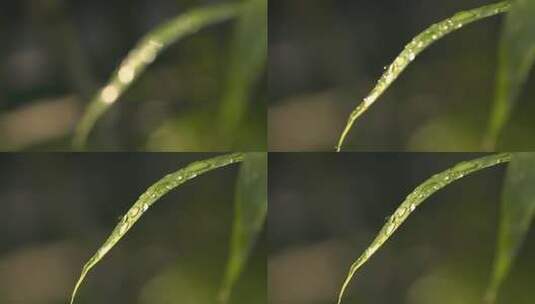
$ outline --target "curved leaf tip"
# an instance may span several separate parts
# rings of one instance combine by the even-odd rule
[[[74,303],[78,291],[85,278],[90,271],[126,234],[136,223],[147,210],[163,196],[170,191],[188,181],[210,171],[236,163],[242,162],[244,158],[244,153],[234,153],[215,157],[206,160],[194,162],[179,170],[165,176],[147,189],[129,209],[105,241],[96,252],[83,267],[80,276],[76,283],[71,296],[70,304]]]
[[[344,295],[347,288],[357,272],[394,233],[416,209],[422,203],[434,193],[455,181],[477,171],[503,163],[511,161],[511,153],[503,153],[483,157],[469,161],[462,162],[449,169],[434,175],[418,186],[410,193],[389,218],[386,223],[380,230],[373,241],[351,266],[338,295],[338,299],[337,303],[341,304]]]
[[[387,68],[371,91],[355,109],[350,113],[345,126],[338,140],[335,151],[340,152],[348,134],[359,117],[363,115],[390,86],[416,57],[417,55],[423,51],[433,43],[448,34],[459,29],[468,24],[484,18],[488,17],[508,11],[510,7],[510,0],[497,3],[470,10],[459,12],[451,17],[431,26],[416,36],[407,44],[403,50]]]

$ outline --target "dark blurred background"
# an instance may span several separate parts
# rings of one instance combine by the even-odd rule
[[[413,189],[430,176],[448,168],[460,161],[476,158],[479,154],[443,153],[341,153],[287,154],[271,153],[269,161],[269,234],[268,292],[270,304],[335,304],[338,292],[352,262],[366,249],[386,220]],[[480,303],[491,271],[497,226],[500,191],[504,176],[505,165],[486,169],[461,179],[436,193],[417,209],[377,253],[369,260],[351,283],[343,303],[471,304]],[[532,228],[507,280],[503,287],[499,303],[525,304],[533,303],[533,282],[535,246],[535,229]]]
[[[438,1],[410,0],[401,1],[381,0],[291,0],[269,0],[269,145],[271,150],[301,150],[332,151],[349,113],[373,87],[383,71],[383,67],[390,64],[412,38],[432,24],[451,16],[458,11],[474,8],[497,1],[472,0]],[[382,97],[358,122],[351,132],[345,150],[389,151],[480,151],[493,98],[498,42],[503,16],[495,16],[470,25],[445,37],[420,54]],[[535,96],[535,79],[533,73],[498,144],[498,149],[510,151],[535,149],[532,135],[535,129],[535,103],[531,102]]]
[[[99,247],[118,222],[120,217],[146,188],[165,175],[178,169],[193,161],[208,158],[212,154],[104,154],[93,153],[89,154],[0,154],[0,199],[1,203],[0,222],[0,303],[48,304],[67,303],[82,266]],[[77,303],[123,303],[156,304],[188,303],[203,304],[214,303],[226,263],[233,213],[234,186],[239,166],[230,166],[208,173],[183,185],[167,194],[148,211],[106,257],[91,271],[79,292]],[[262,236],[253,250],[251,258],[234,291],[231,303],[266,303],[266,236]]]
[[[192,8],[233,1],[217,0],[138,0],[130,1],[114,0],[78,1],[56,0],[26,0],[22,1],[2,1],[0,5],[0,37],[2,44],[0,51],[0,150],[68,150],[71,133],[85,106],[97,90],[107,82],[111,74],[128,52],[142,36],[158,25]],[[266,117],[265,102],[266,88],[264,79],[255,85],[249,106],[237,131],[227,137],[215,136],[221,128],[215,121],[223,106],[221,100],[226,88],[231,52],[231,42],[234,35],[235,21],[228,21],[207,28],[178,42],[166,49],[125,94],[97,123],[91,135],[89,148],[93,150],[128,150],[218,151],[233,148],[237,150],[262,150],[265,146]]]

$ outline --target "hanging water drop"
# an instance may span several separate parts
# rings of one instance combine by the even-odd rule
[[[209,163],[203,162],[196,162],[190,165],[185,169],[188,171],[200,171],[209,168]]]
[[[365,99],[364,97],[363,104],[364,106],[368,106],[372,103],[372,99],[370,97],[366,97]]]
[[[390,223],[386,228],[386,235],[391,235],[395,228],[395,224],[394,223]]]
[[[394,74],[393,72],[388,72],[390,73],[385,74],[384,80],[387,82],[391,82],[393,80]]]
[[[396,211],[396,216],[400,218],[403,217],[404,213],[405,215],[406,209],[404,208],[399,208],[397,212]]]
[[[121,234],[121,235],[125,233],[127,232],[125,231],[127,231],[129,227],[129,223],[126,221],[122,223],[119,228],[119,234]]]
[[[138,214],[139,210],[139,208],[137,207],[132,207],[128,214],[129,217],[134,217]]]

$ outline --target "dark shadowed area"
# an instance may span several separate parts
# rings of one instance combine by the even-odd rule
[[[352,262],[366,249],[386,220],[413,189],[432,175],[448,168],[461,161],[476,158],[481,154],[447,153],[358,153],[288,154],[272,153],[269,160],[269,195],[270,207],[268,220],[269,232],[268,297],[271,304],[335,304],[339,290]],[[433,195],[419,207],[366,264],[351,283],[343,303],[469,304],[480,303],[491,273],[495,244],[500,198],[505,166],[501,165],[479,171],[451,184]],[[532,258],[535,254],[535,231],[532,227],[500,294],[499,303],[529,304],[533,302],[532,282],[535,264]]]
[[[121,154],[5,154],[0,156],[0,199],[2,208],[0,222],[0,303],[49,304],[67,303],[82,266],[100,246],[122,216],[146,188],[168,173],[175,171],[193,161],[209,158],[214,154]],[[169,193],[149,209],[130,231],[90,273],[79,291],[77,303],[135,303],[142,304],[215,303],[225,267],[234,212],[234,193],[238,164],[210,172],[196,178]],[[250,260],[236,286],[230,303],[266,303],[266,243],[263,235],[254,248]]]

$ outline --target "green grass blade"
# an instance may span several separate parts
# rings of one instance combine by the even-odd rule
[[[242,120],[246,112],[251,91],[253,86],[257,81],[267,60],[267,0],[245,0],[243,3],[244,7],[237,23],[231,48],[231,52],[230,65],[228,70],[225,90],[221,105],[220,114],[220,124],[224,136],[233,133]]]
[[[235,214],[230,245],[229,256],[228,261],[219,295],[219,299],[220,303],[228,303],[232,288],[240,275],[247,260],[254,243],[264,224],[267,212],[267,153],[247,153],[241,166],[237,184],[235,206]]]
[[[516,0],[512,2],[510,11],[507,15],[503,28],[499,49],[498,62],[498,68],[495,89],[494,105],[491,111],[487,137],[484,143],[485,148],[490,150],[495,147],[497,139],[510,116],[513,107],[521,92],[521,89],[527,79],[530,70],[535,60],[535,1],[529,0]]]
[[[237,4],[222,4],[220,5],[214,5],[202,8],[197,8],[183,14],[170,21],[159,26],[142,38],[122,62],[116,71],[114,71],[110,80],[95,96],[89,104],[76,128],[73,140],[73,147],[76,149],[84,149],[88,136],[97,121],[120,97],[165,48],[186,36],[194,33],[207,26],[230,19],[239,14],[241,6]]]
[[[168,192],[175,188],[192,179],[207,172],[235,163],[242,162],[244,157],[242,153],[234,153],[192,163],[184,168],[167,175],[148,188],[138,199],[121,219],[119,223],[113,230],[109,236],[96,252],[83,267],[79,278],[72,292],[70,303],[73,304],[75,299],[76,294],[81,284],[88,273],[117,243],[140,218],[148,209],[152,205],[160,198]]]
[[[338,300],[338,304],[341,303],[344,293],[350,282],[356,273],[390,237],[417,207],[433,194],[451,183],[472,173],[486,168],[510,161],[511,157],[511,153],[505,153],[501,154],[497,154],[459,163],[453,167],[435,175],[428,179],[413,190],[400,205],[390,217],[369,246],[358,258],[352,265],[339,293]]]
[[[492,277],[485,297],[486,303],[495,303],[497,294],[501,285],[508,273],[522,243],[525,238],[535,213],[535,153],[514,153],[510,164],[507,170],[502,196],[500,219],[496,252]]]
[[[403,71],[415,58],[420,53],[434,42],[440,39],[444,36],[472,22],[501,13],[506,12],[510,7],[510,0],[497,3],[474,9],[460,12],[447,19],[433,25],[412,39],[412,41],[406,45],[404,49],[382,75],[376,85],[357,107],[350,114],[346,125],[340,136],[338,143],[336,147],[336,151],[340,151],[347,135],[358,118],[370,108],[376,101],[397,78]]]

